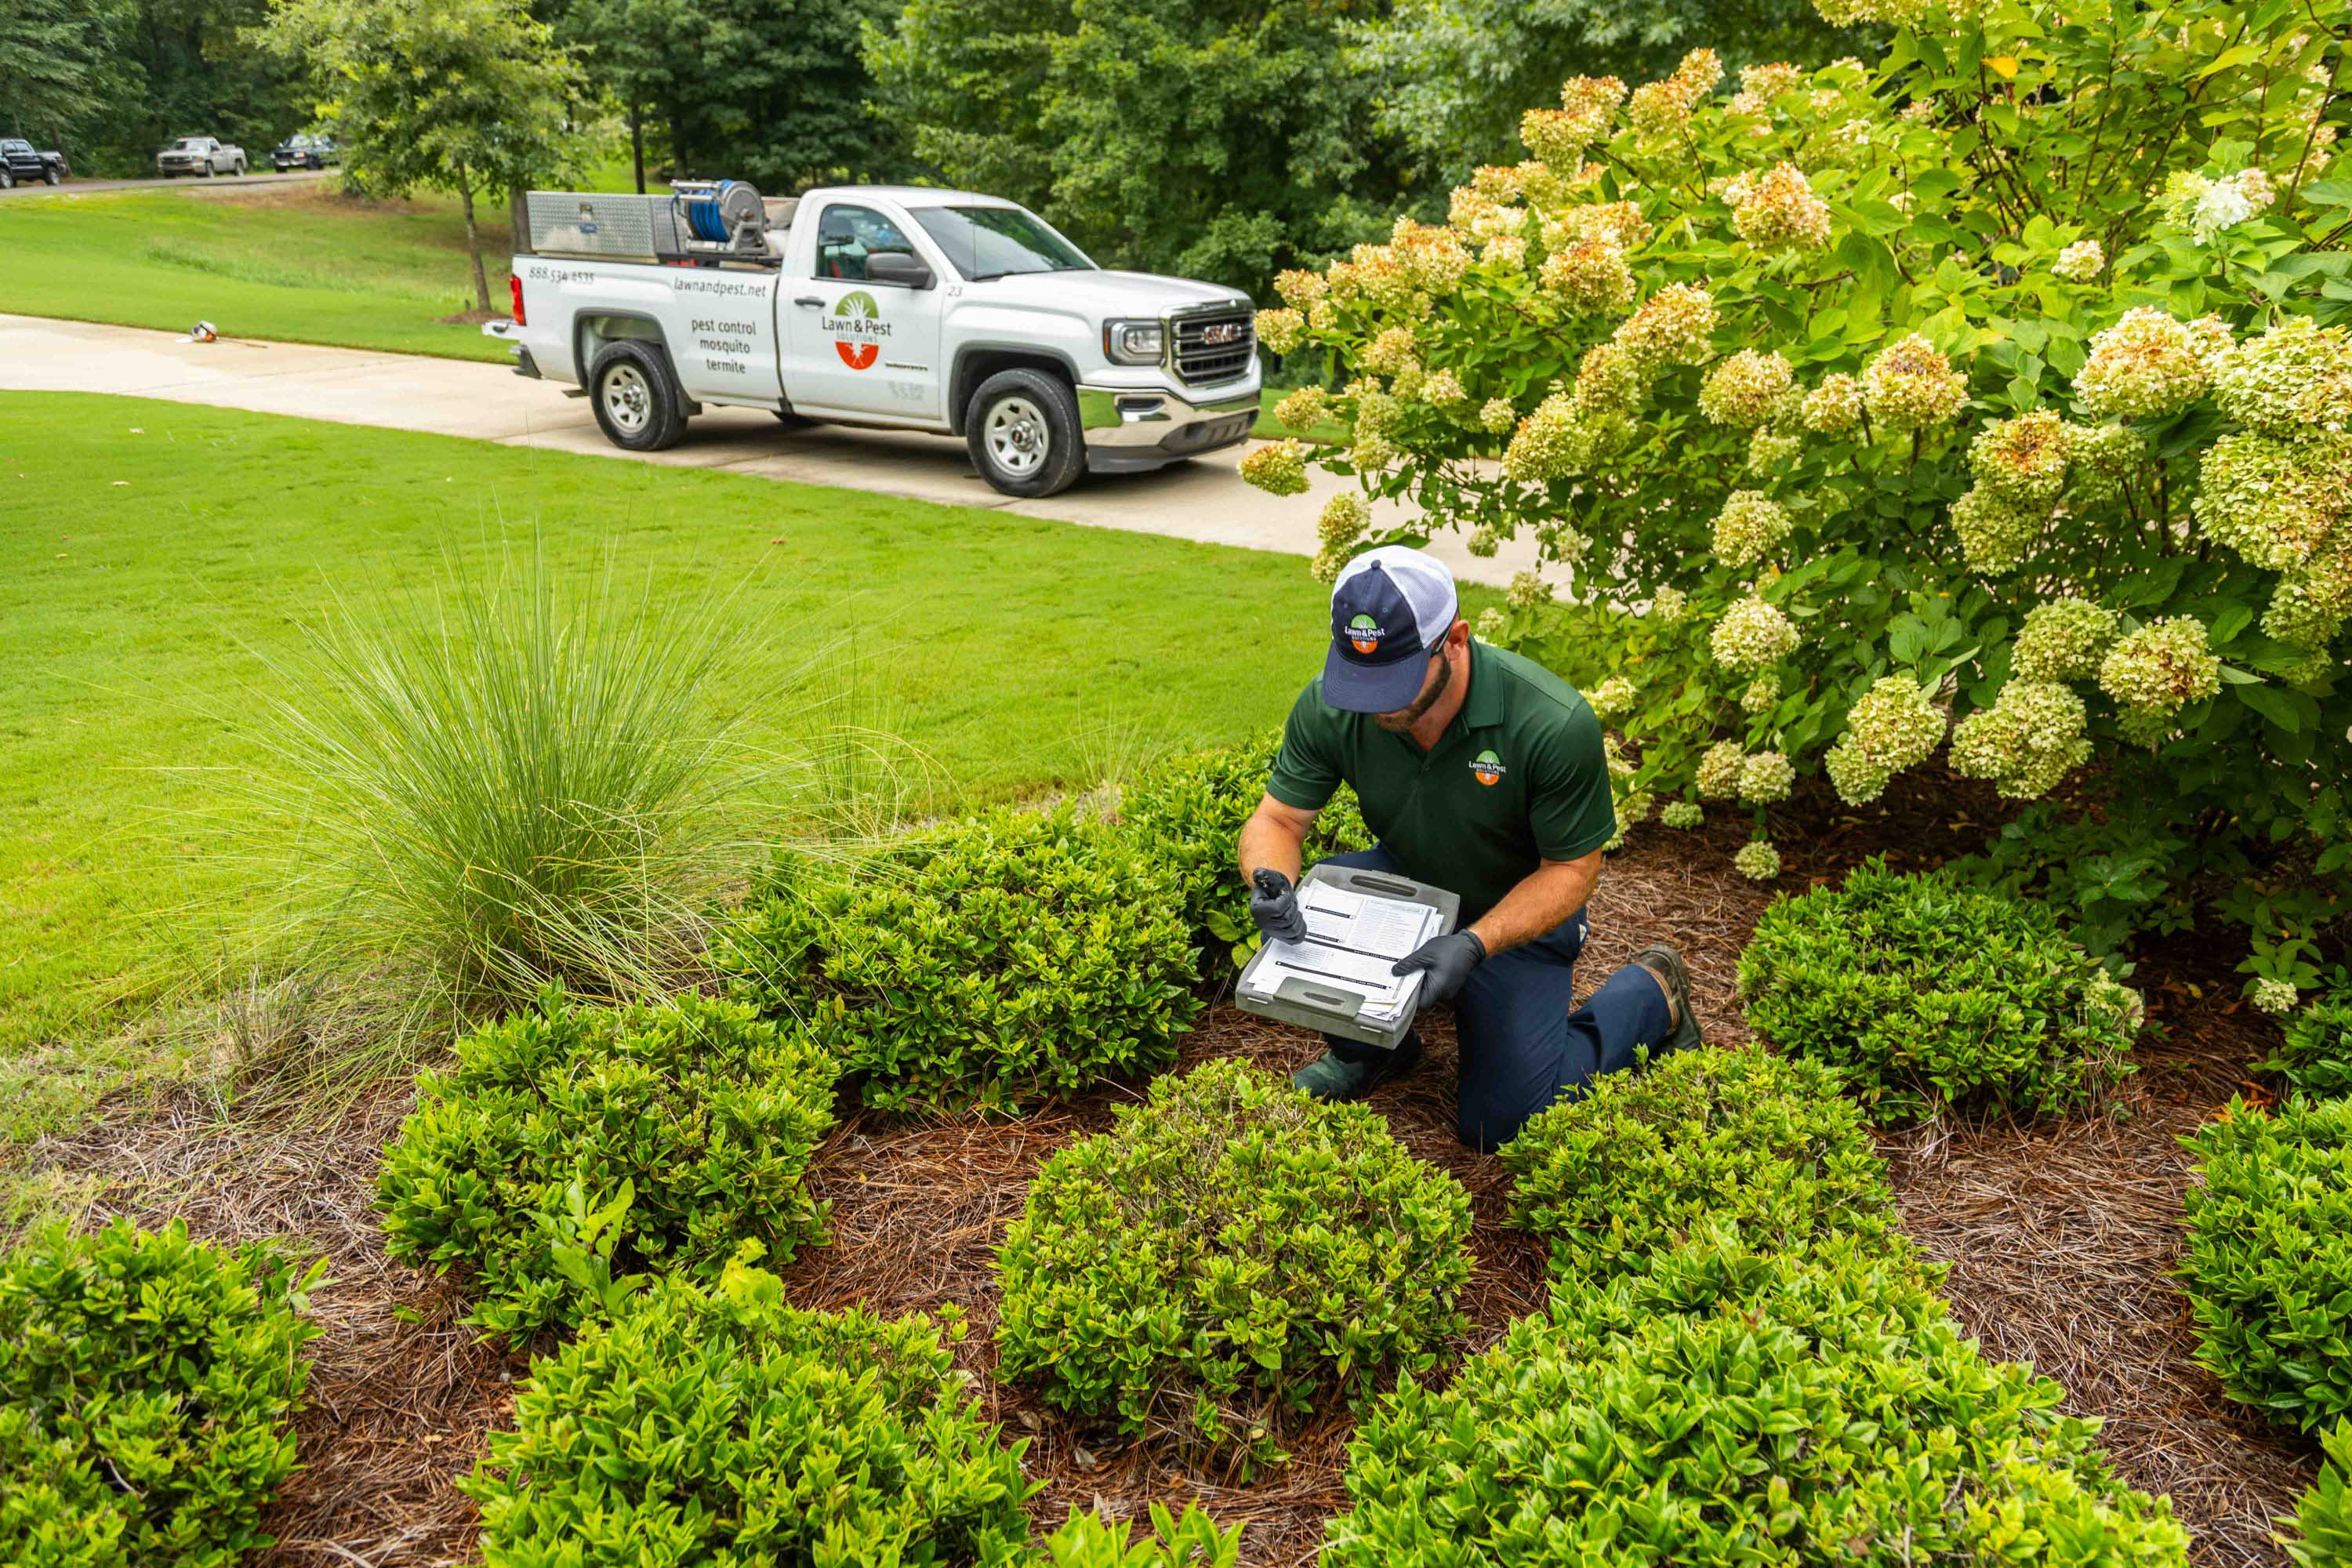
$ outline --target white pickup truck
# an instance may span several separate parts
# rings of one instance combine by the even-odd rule
[[[1025,498],[1055,494],[1085,473],[1147,469],[1244,441],[1255,421],[1261,384],[1251,300],[1215,284],[1101,268],[1045,221],[1011,201],[970,193],[910,187],[843,186],[769,201],[736,182],[682,184],[667,197],[534,191],[517,202],[516,234],[529,237],[512,264],[512,318],[487,323],[485,333],[514,343],[518,373],[583,389],[608,439],[625,449],[668,447],[705,404],[769,408],[788,424],[828,423],[962,436],[979,471],[999,491]]]

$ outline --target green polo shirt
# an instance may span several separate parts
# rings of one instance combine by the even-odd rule
[[[1412,736],[1384,731],[1370,715],[1342,711],[1323,702],[1318,675],[1294,703],[1266,788],[1276,799],[1300,810],[1320,810],[1342,781],[1355,789],[1367,826],[1412,876],[1460,894],[1465,925],[1491,908],[1543,860],[1571,861],[1603,847],[1617,830],[1600,723],[1580,694],[1540,665],[1472,638],[1467,700],[1435,746],[1424,753]]]

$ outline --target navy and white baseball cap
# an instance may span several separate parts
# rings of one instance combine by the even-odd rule
[[[1409,706],[1418,695],[1427,676],[1427,661],[1457,618],[1459,599],[1449,569],[1427,554],[1406,546],[1390,545],[1369,551],[1348,563],[1336,581],[1331,600],[1332,640],[1324,672],[1321,698],[1333,709],[1365,713],[1392,712]]]

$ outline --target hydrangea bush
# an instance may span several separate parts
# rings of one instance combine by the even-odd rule
[[[1500,1155],[1513,1180],[1513,1222],[1550,1244],[1553,1278],[1584,1290],[1636,1271],[1701,1227],[1733,1224],[1753,1250],[1806,1254],[1832,1237],[1845,1236],[1883,1253],[1906,1256],[1884,1166],[1853,1102],[1841,1094],[1838,1075],[1817,1062],[1776,1057],[1759,1050],[1708,1048],[1675,1053],[1633,1073],[1603,1076],[1583,1097],[1557,1103],[1532,1120]]]
[[[764,1021],[744,1005],[683,994],[668,1004],[620,1010],[578,1006],[552,989],[536,1009],[485,1027],[459,1043],[455,1068],[421,1075],[418,1105],[387,1149],[378,1184],[387,1247],[395,1258],[444,1269],[464,1266],[476,1305],[469,1321],[520,1347],[541,1330],[607,1314],[633,1289],[636,1276],[681,1269],[714,1275],[748,1239],[787,1259],[800,1244],[824,1240],[825,1212],[807,1193],[804,1180],[817,1143],[833,1123],[836,1061],[803,1032]]]
[[[1060,1151],[1042,1167],[998,1257],[1003,1305],[998,1333],[1003,1375],[1037,1380],[1050,1401],[1064,1408],[1117,1417],[1124,1432],[1175,1431],[1188,1446],[1233,1451],[1250,1463],[1280,1462],[1278,1424],[1334,1390],[1357,1397],[1390,1367],[1428,1373],[1444,1340],[1463,1325],[1454,1303],[1471,1273],[1469,1196],[1454,1178],[1407,1154],[1379,1115],[1360,1104],[1318,1104],[1286,1083],[1236,1059],[1220,1059],[1154,1082],[1145,1104],[1119,1109],[1118,1128]]]
[[[982,816],[917,834],[850,870],[782,861],[740,917],[718,931],[710,956],[738,994],[772,1016],[804,1021],[858,1079],[866,1104],[889,1109],[926,1106],[1006,1107],[1029,1098],[1079,1091],[1104,1077],[1154,1069],[1173,1059],[1176,1040],[1197,1015],[1195,953],[1177,879],[1112,824],[1081,819],[1066,807],[1048,814]]]
[[[1237,868],[1239,833],[1259,803],[1281,738],[1274,731],[1244,744],[1162,759],[1122,787],[1117,817],[1148,861],[1182,881],[1182,912],[1207,955],[1229,953],[1237,963],[1245,962],[1261,937],[1248,911],[1250,892]],[[1318,815],[1302,850],[1306,866],[1334,854],[1367,848],[1373,843],[1351,790],[1343,785]]]
[[[2095,1442],[2097,1424],[2058,1414],[2063,1389],[2023,1366],[1987,1362],[1909,1270],[1834,1244],[1816,1261],[1745,1252],[1735,1238],[1711,1233],[1607,1288],[1556,1290],[1550,1313],[1524,1318],[1439,1394],[1409,1379],[1361,1424],[1349,1447],[1347,1510],[1329,1521],[1325,1562],[1338,1568],[1461,1568],[1563,1563],[2000,1563],[2085,1568],[2179,1568],[2188,1540],[2168,1506],[2116,1480]]]
[[[2024,1117],[2085,1105],[2129,1072],[2129,1052],[2142,1018],[2141,1000],[2069,939],[2045,904],[1967,889],[1947,872],[1901,874],[1874,859],[1852,871],[1842,885],[1780,899],[1765,911],[1740,957],[1737,980],[1750,1026],[1784,1051],[1836,1064],[1854,1094],[1882,1118],[1914,1119],[1936,1115],[1951,1107],[1994,1108]]]
[[[272,1543],[258,1525],[263,1508],[297,1463],[289,1420],[301,1407],[310,1363],[301,1348],[320,1331],[301,1316],[323,1263],[301,1270],[261,1245],[225,1249],[192,1240],[181,1224],[146,1233],[120,1219],[93,1236],[52,1229],[35,1236],[0,1264],[0,1562],[34,1568],[232,1568],[248,1552]]]
[[[2352,1100],[2294,1098],[2270,1113],[2234,1100],[2223,1117],[2184,1141],[2197,1158],[2199,1180],[2187,1192],[2188,1249],[2179,1272],[2200,1331],[2199,1360],[2219,1377],[2226,1393],[2284,1423],[2311,1431],[2352,1412]]]
[[[1474,552],[1530,541],[1539,561],[1479,628],[1591,687],[1612,676],[1631,685],[1617,724],[1640,749],[1636,790],[1661,799],[1738,798],[1762,830],[1776,789],[1740,790],[1734,763],[1770,753],[1861,805],[1935,755],[2015,800],[2046,802],[2000,850],[1996,874],[2044,881],[2082,908],[2103,947],[2137,926],[2178,924],[2198,884],[2244,887],[2222,907],[2255,933],[2254,975],[2307,986],[2305,938],[2340,909],[2330,879],[2352,863],[2345,821],[2352,685],[2340,679],[2352,596],[2352,257],[2342,247],[2352,183],[2334,168],[2348,0],[2252,8],[2221,0],[2054,5],[2032,0],[1822,0],[1823,15],[1891,29],[1874,63],[1751,66],[1730,83],[1707,48],[1648,85],[1580,77],[1524,117],[1528,162],[1479,170],[1439,226],[1407,221],[1322,271],[1284,273],[1259,331],[1273,351],[1330,353],[1350,379],[1315,411],[1350,426],[1351,444],[1265,459],[1259,476],[1295,489],[1312,462],[1425,514],[1381,534],[1352,496],[1328,504],[1315,570],[1328,579],[1352,552],[1437,528],[1463,530]],[[1778,874],[1769,847],[1743,858],[1750,876]]]

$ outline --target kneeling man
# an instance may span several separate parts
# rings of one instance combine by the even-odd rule
[[[1643,1045],[1663,1052],[1699,1043],[1685,964],[1670,946],[1650,946],[1603,982],[1580,1009],[1573,1006],[1573,968],[1589,931],[1585,908],[1616,826],[1601,726],[1581,695],[1539,665],[1473,638],[1446,567],[1418,551],[1391,545],[1360,555],[1339,575],[1331,600],[1332,639],[1324,671],[1296,700],[1264,797],[1239,837],[1240,869],[1254,881],[1252,913],[1268,938],[1298,941],[1307,930],[1296,894],[1303,843],[1318,812],[1343,781],[1353,788],[1379,846],[1333,862],[1394,872],[1459,893],[1461,923],[1397,963],[1395,973],[1423,972],[1423,1003],[1454,1003],[1459,1040],[1458,1125],[1462,1141],[1488,1152],[1509,1141],[1530,1117],[1601,1073],[1629,1068]],[[1355,1100],[1418,1062],[1421,1042],[1412,1034],[1395,1052],[1327,1037],[1329,1050],[1294,1079],[1318,1099]]]

